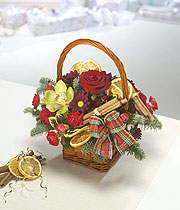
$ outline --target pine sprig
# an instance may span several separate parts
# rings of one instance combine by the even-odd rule
[[[91,137],[91,138],[88,142],[81,146],[81,150],[82,154],[88,155],[86,154],[91,154],[92,150],[93,151],[95,144],[97,140],[96,138]]]
[[[106,160],[106,158],[100,155],[96,154],[95,153],[94,157],[97,162],[104,161]]]
[[[129,155],[134,155],[135,158],[140,161],[144,159],[145,159],[146,156],[144,151],[141,147],[140,149],[140,145],[141,144],[137,143],[135,144],[134,144],[131,146],[126,150],[128,156]]]
[[[73,83],[73,89],[74,89],[79,86],[79,77],[75,77],[77,78],[74,78]]]
[[[69,150],[69,148],[71,148],[70,142],[71,138],[65,138],[63,142],[64,144],[64,148],[65,150]]]
[[[55,82],[49,78],[42,77],[39,82],[39,86],[36,91],[37,91],[38,94],[43,94],[45,90],[49,83],[50,82],[52,82],[53,85],[55,85]]]
[[[53,129],[50,125],[47,125],[47,126],[43,124],[39,124],[41,125],[38,125],[30,131],[30,132],[31,137],[36,137],[48,132],[49,131]]]
[[[154,117],[155,119],[152,123],[150,120],[148,121],[145,120],[144,116],[140,115],[137,113],[134,114],[128,113],[129,114],[129,118],[127,122],[127,124],[136,125],[137,123],[143,127],[143,128],[147,130],[147,129],[156,130],[160,130],[162,129],[162,125],[161,123],[155,115]]]
[[[40,112],[42,111],[38,110],[34,110],[33,108],[29,107],[28,107],[24,109],[24,113],[29,113],[30,114],[38,120],[39,118],[40,120]]]

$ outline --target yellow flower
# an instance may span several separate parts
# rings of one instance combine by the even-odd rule
[[[63,114],[68,111],[68,104],[73,100],[74,96],[74,92],[71,86],[67,90],[67,88],[65,84],[62,80],[59,80],[55,86],[55,88],[54,86],[55,91],[51,90],[46,91],[45,94],[45,99],[43,99],[41,100],[41,104],[46,104],[46,108],[51,112],[59,111],[56,113],[59,114]]]

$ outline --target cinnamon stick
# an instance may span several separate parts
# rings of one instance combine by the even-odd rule
[[[111,105],[107,106],[104,106],[107,108],[103,109],[102,108],[102,107],[104,104],[102,106],[98,107],[98,110],[97,110],[102,116],[110,112],[110,111],[114,111],[113,110],[118,108],[124,104],[127,103],[127,99],[122,99],[121,101],[116,98],[115,97],[115,101],[114,99],[110,101],[111,103]],[[86,116],[85,119],[84,121],[83,119],[83,125],[87,124],[88,122],[89,124],[89,120],[92,115],[94,115],[94,111],[91,112],[86,115],[88,115],[88,119]],[[107,105],[108,101],[106,104]]]
[[[149,120],[153,122],[155,119],[146,106],[142,101],[139,96],[139,95],[135,93],[134,97],[131,99],[133,99],[136,110],[146,118],[146,119],[149,118]]]
[[[98,112],[100,112],[100,113],[104,110],[108,108],[110,106],[118,101],[120,101],[116,98],[113,99],[98,107]],[[83,116],[83,120],[89,119],[94,113],[94,110],[90,112]]]
[[[9,172],[5,174],[3,178],[2,178],[0,182],[0,186],[2,186],[6,183],[12,179],[13,179],[14,176]]]
[[[1,166],[0,169],[0,173],[8,172],[9,171],[8,166],[9,165],[3,165],[5,166]]]

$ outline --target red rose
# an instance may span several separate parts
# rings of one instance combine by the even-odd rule
[[[153,111],[154,109],[154,111],[158,109],[158,105],[155,99],[155,97],[154,99],[151,95],[149,99],[149,104],[151,105],[152,109]]]
[[[84,87],[84,90],[88,93],[95,94],[99,94],[103,92],[109,88],[111,84],[111,77],[112,79],[111,73],[107,74],[106,73],[105,71],[99,72],[100,71],[90,70],[86,72],[83,72],[80,76],[79,80],[79,84]]]
[[[123,122],[127,122],[128,118],[129,120],[129,115],[126,113],[122,113],[121,116],[121,120],[122,118]]]
[[[32,104],[34,107],[34,109],[38,109],[37,108],[40,103],[40,98],[39,94],[35,94],[33,98]]]
[[[49,131],[47,136],[47,140],[48,140],[50,145],[57,146],[59,145],[59,140],[57,134],[53,131]]]
[[[51,112],[46,108],[42,111],[41,110],[40,117],[41,121],[46,125],[50,124],[49,119],[48,118],[52,116],[53,113]]]
[[[83,116],[82,112],[81,114],[78,112],[72,112],[68,114],[66,119],[66,123],[72,128],[78,126],[80,126],[82,123]]]
[[[66,128],[64,124],[62,122],[60,125],[59,123],[56,127],[56,130],[61,134],[65,132],[66,130]]]

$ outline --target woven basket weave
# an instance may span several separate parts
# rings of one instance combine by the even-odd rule
[[[57,66],[57,81],[62,79],[62,69],[64,61],[67,55],[72,48],[76,46],[81,44],[90,45],[100,49],[101,50],[107,54],[114,62],[120,74],[122,81],[122,85],[123,97],[124,99],[128,99],[127,79],[125,71],[122,63],[116,55],[108,48],[99,42],[93,40],[87,39],[79,39],[72,42],[66,46],[60,56]],[[100,162],[95,160],[93,155],[85,155],[81,153],[81,149],[80,147],[74,148],[70,148],[69,150],[65,150],[64,148],[64,144],[65,138],[63,137],[61,141],[61,143],[63,146],[63,158],[68,161],[70,161],[77,164],[82,165],[91,169],[95,170],[99,172],[105,172],[119,159],[120,155],[115,146],[113,149],[113,155],[112,159],[108,159]],[[127,102],[124,106],[123,104],[123,109],[126,110],[128,109],[128,104]]]

